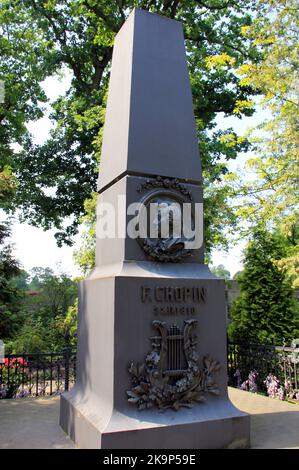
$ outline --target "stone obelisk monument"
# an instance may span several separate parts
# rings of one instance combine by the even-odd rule
[[[114,48],[105,123],[99,181],[98,221],[96,267],[88,279],[80,284],[77,368],[77,382],[72,390],[61,397],[60,423],[62,427],[81,448],[193,448],[249,447],[249,417],[235,408],[227,397],[226,324],[224,282],[214,277],[204,264],[202,243],[190,248],[188,236],[174,234],[174,213],[186,206],[191,208],[189,213],[192,227],[196,227],[196,208],[202,204],[201,169],[182,28],[179,22],[135,9],[116,36]],[[102,238],[103,220],[110,206],[115,212],[115,235]],[[152,206],[159,209],[153,216],[141,217],[141,211],[132,210],[136,203],[146,209]],[[166,214],[172,227],[169,234],[162,233],[160,228]],[[158,227],[157,232],[141,231],[145,220],[150,220],[149,226]],[[138,234],[132,237],[132,221]]]

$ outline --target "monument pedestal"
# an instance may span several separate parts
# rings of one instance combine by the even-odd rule
[[[99,181],[96,270],[80,285],[77,366],[77,378],[75,388],[61,397],[60,423],[63,429],[82,448],[192,448],[249,447],[249,417],[235,408],[229,401],[227,392],[226,335],[226,307],[224,282],[213,276],[204,264],[202,213],[203,196],[201,167],[185,50],[182,24],[135,8],[115,38],[104,131]],[[117,229],[111,237],[102,236],[109,222]]]
[[[80,290],[80,300],[77,377],[76,386],[61,397],[61,426],[80,448],[194,448],[232,448],[249,446],[249,416],[233,407],[227,395],[226,334],[226,319],[224,289],[224,282],[214,277],[205,265],[187,264],[162,264],[147,262],[126,262],[103,270],[98,268],[88,280],[82,282]],[[196,345],[200,368],[205,356],[220,364],[215,373],[199,386],[201,399],[205,401],[199,403],[178,392],[177,409],[168,407],[169,403],[167,397],[158,401],[153,400],[155,406],[147,409],[138,410],[138,405],[151,402],[147,395],[143,401],[142,395],[137,396],[135,402],[129,402],[136,383],[132,385],[132,375],[128,372],[132,362],[137,366],[144,363],[146,353],[151,354],[152,344],[160,338],[153,322],[162,320],[168,334],[168,348],[172,356],[165,357],[163,375],[170,374],[171,364],[179,366],[180,334],[173,339],[174,347],[169,342],[172,338],[169,333],[174,326],[181,331],[191,318],[194,322],[191,339]],[[209,381],[212,383],[213,394],[209,390]],[[180,379],[172,378],[172,385]]]
[[[249,448],[249,441],[250,425],[249,416],[236,409],[227,399],[211,403],[197,410],[185,410],[176,415],[174,411],[169,411],[160,416],[149,412],[146,416],[132,417],[115,410],[112,414],[108,423],[103,426],[95,424],[102,421],[102,416],[95,416],[93,412],[89,415],[90,406],[76,405],[71,392],[62,397],[61,405],[63,410],[63,416],[61,420],[61,426],[79,447],[85,449],[99,448],[106,449],[222,449]]]

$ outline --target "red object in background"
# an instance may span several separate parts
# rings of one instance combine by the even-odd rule
[[[17,365],[26,366],[28,365],[27,361],[23,358],[19,357],[20,358],[14,358],[8,359],[10,358],[4,358],[4,363],[3,361],[4,366],[8,366]]]

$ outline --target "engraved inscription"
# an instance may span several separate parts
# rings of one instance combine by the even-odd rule
[[[204,303],[206,300],[206,289],[202,287],[155,287],[141,286],[141,298],[142,302],[170,302],[185,303],[189,302],[198,303]]]
[[[167,286],[156,286],[152,287],[148,286],[141,286],[141,299],[142,303],[151,303],[153,306],[153,313],[156,315],[193,315],[197,313],[196,306],[206,302],[207,293],[205,287],[187,287],[183,286],[179,287]]]
[[[183,306],[156,306],[158,305],[154,306],[153,311],[155,315],[187,315],[191,316],[195,314],[197,312],[196,311],[195,307]]]

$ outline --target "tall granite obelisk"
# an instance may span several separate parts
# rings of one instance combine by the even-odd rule
[[[158,217],[149,220],[160,225],[165,211],[174,205],[179,208],[189,204],[192,221],[195,216],[194,206],[202,204],[201,169],[182,28],[179,22],[135,9],[116,36],[113,55],[99,178],[98,224],[102,227],[106,209],[112,207],[117,213],[114,236],[103,238],[98,229],[96,268],[80,286],[77,367],[77,381],[75,387],[61,397],[60,423],[62,427],[81,448],[220,448],[249,446],[249,417],[235,408],[227,397],[226,324],[224,282],[216,278],[203,263],[203,247],[199,245],[193,249],[187,246],[187,238],[174,236],[173,230],[167,237],[160,231],[131,237],[126,229],[135,216],[130,204],[139,203],[147,208],[154,204],[158,209]],[[136,229],[140,229],[142,219],[137,218]]]

